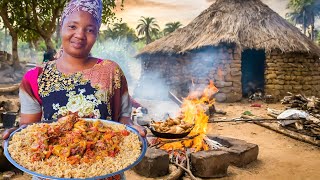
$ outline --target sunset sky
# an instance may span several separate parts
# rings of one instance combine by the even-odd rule
[[[154,17],[162,29],[166,23],[175,21],[179,21],[185,26],[196,17],[204,10],[210,6],[215,0],[125,0],[124,6],[124,10],[120,11],[119,9],[116,13],[116,17],[122,18],[122,21],[128,23],[130,27],[135,29],[141,16],[150,17]],[[283,17],[284,17],[288,9],[286,9],[289,0],[261,0],[268,6]]]

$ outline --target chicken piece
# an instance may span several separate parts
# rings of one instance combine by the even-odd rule
[[[189,124],[188,123],[184,124],[182,126],[182,124],[178,126],[181,128],[185,130],[192,128],[193,128],[193,124]]]
[[[176,134],[176,130],[177,132],[176,126],[173,126],[171,127],[170,128],[167,132],[166,130],[166,133]]]
[[[166,122],[168,126],[172,126],[175,125],[174,119],[169,118]]]
[[[178,126],[176,126],[176,133],[174,134],[180,134],[185,133],[185,130],[182,128]]]
[[[174,119],[173,121],[175,125],[177,125],[181,124],[181,120],[179,119]]]

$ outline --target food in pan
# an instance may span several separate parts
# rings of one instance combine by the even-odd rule
[[[166,121],[160,121],[158,122],[152,121],[151,125],[150,123],[151,128],[156,131],[161,133],[180,134],[186,133],[191,131],[194,126],[194,124],[191,124],[186,122],[180,118],[179,117],[174,119],[169,117]]]

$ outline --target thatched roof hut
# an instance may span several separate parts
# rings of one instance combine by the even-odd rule
[[[150,44],[141,50],[139,55],[161,53],[181,53],[207,46],[216,46],[222,43],[234,43],[241,49],[264,49],[268,52],[274,49],[279,49],[283,52],[308,52],[320,55],[320,49],[308,38],[300,32],[300,30],[292,25],[271,9],[259,0],[218,0],[204,11],[188,25]]]
[[[320,48],[296,28],[259,0],[218,0],[204,11],[188,25],[164,37],[149,44],[141,50],[137,56],[142,58],[145,62],[150,61],[154,61],[159,58],[161,63],[175,56],[179,56],[180,61],[190,55],[209,47],[217,48],[229,45],[224,49],[226,54],[233,53],[233,57],[229,59],[237,61],[229,64],[240,63],[239,69],[242,73],[238,74],[242,80],[241,74],[245,73],[243,70],[243,61],[244,51],[249,49],[262,50],[265,57],[263,62],[264,66],[264,89],[270,89],[269,92],[274,91],[274,87],[269,85],[275,85],[270,79],[269,74],[275,74],[273,64],[271,69],[268,63],[291,63],[300,62],[302,58],[306,59],[302,62],[310,63],[317,66],[316,60],[319,60],[320,52]],[[293,90],[292,83],[289,89],[278,88],[276,93],[271,94],[281,95],[288,90]],[[224,60],[228,60],[225,58],[216,58],[215,61]],[[281,71],[284,76],[289,72]],[[295,60],[291,58],[297,58],[300,60]],[[276,75],[278,78],[280,70]],[[211,73],[216,75],[216,71]],[[284,85],[281,81],[279,85]],[[241,92],[241,88],[236,90]],[[226,81],[225,77],[222,81]],[[218,79],[214,78],[215,82]]]

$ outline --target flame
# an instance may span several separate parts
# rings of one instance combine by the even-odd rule
[[[207,114],[208,106],[215,104],[214,103],[213,95],[219,91],[214,85],[212,80],[210,83],[203,91],[200,96],[194,96],[199,94],[199,92],[191,92],[185,100],[184,98],[181,110],[182,116],[184,121],[191,123],[195,125],[191,132],[190,132],[189,136],[199,135],[194,138],[189,140],[185,140],[181,142],[167,143],[160,149],[169,150],[181,150],[184,148],[192,148],[195,152],[203,150],[208,150],[209,146],[203,140],[206,134],[208,119],[209,121],[209,117]]]

